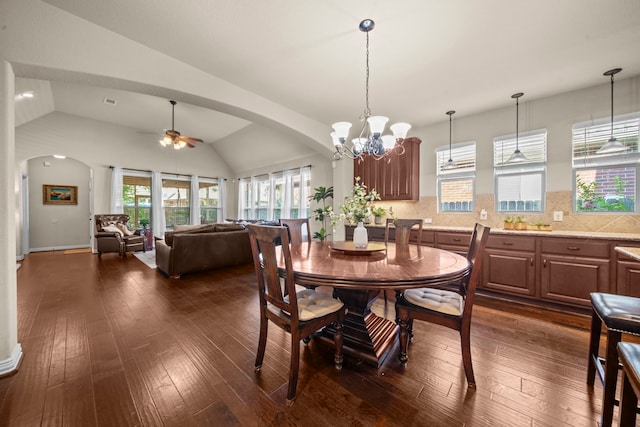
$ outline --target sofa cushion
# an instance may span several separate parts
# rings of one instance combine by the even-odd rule
[[[115,224],[118,229],[122,232],[124,236],[129,236],[134,234],[134,232],[128,229],[126,225],[120,222],[119,222]]]
[[[246,228],[241,224],[235,224],[232,223],[228,224],[215,224],[215,232],[234,231],[243,230]]]
[[[109,225],[102,227],[102,231],[114,233],[118,233],[122,236],[124,236],[124,235],[123,231],[118,228],[115,224],[110,224],[112,225]]]

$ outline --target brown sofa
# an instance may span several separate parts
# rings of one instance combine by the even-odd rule
[[[173,231],[166,232],[163,240],[156,240],[156,265],[161,272],[173,278],[178,278],[182,274],[218,268],[252,263],[252,254],[248,232],[241,224],[212,224],[208,225],[175,226]]]

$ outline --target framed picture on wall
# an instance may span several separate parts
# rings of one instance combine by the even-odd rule
[[[57,185],[47,185],[46,183],[43,187],[43,204],[68,205],[77,205],[77,186]]]

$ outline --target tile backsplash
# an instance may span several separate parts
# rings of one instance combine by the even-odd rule
[[[575,213],[572,208],[572,193],[568,191],[561,191],[557,192],[548,192],[546,195],[545,214],[523,214],[528,223],[540,222],[552,225],[554,230],[595,232],[632,233],[640,233],[640,215],[634,214],[600,213]],[[392,202],[380,201],[375,204],[387,207],[392,207],[396,217],[407,218],[432,218],[432,225],[445,226],[472,227],[475,222],[481,222],[495,228],[502,228],[504,218],[510,214],[495,213],[494,194],[482,194],[476,196],[474,212],[466,213],[438,213],[436,196],[422,198],[416,202]],[[553,221],[553,211],[563,211],[563,221]],[[484,208],[487,212],[487,220],[480,220],[480,212]]]

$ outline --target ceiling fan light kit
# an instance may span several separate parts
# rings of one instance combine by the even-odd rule
[[[172,106],[172,125],[171,129],[165,131],[165,136],[158,142],[164,147],[172,145],[175,150],[178,150],[187,146],[194,149],[196,142],[204,142],[200,139],[186,136],[181,136],[180,132],[176,131],[174,128],[175,105],[178,103],[174,100],[169,101]]]

